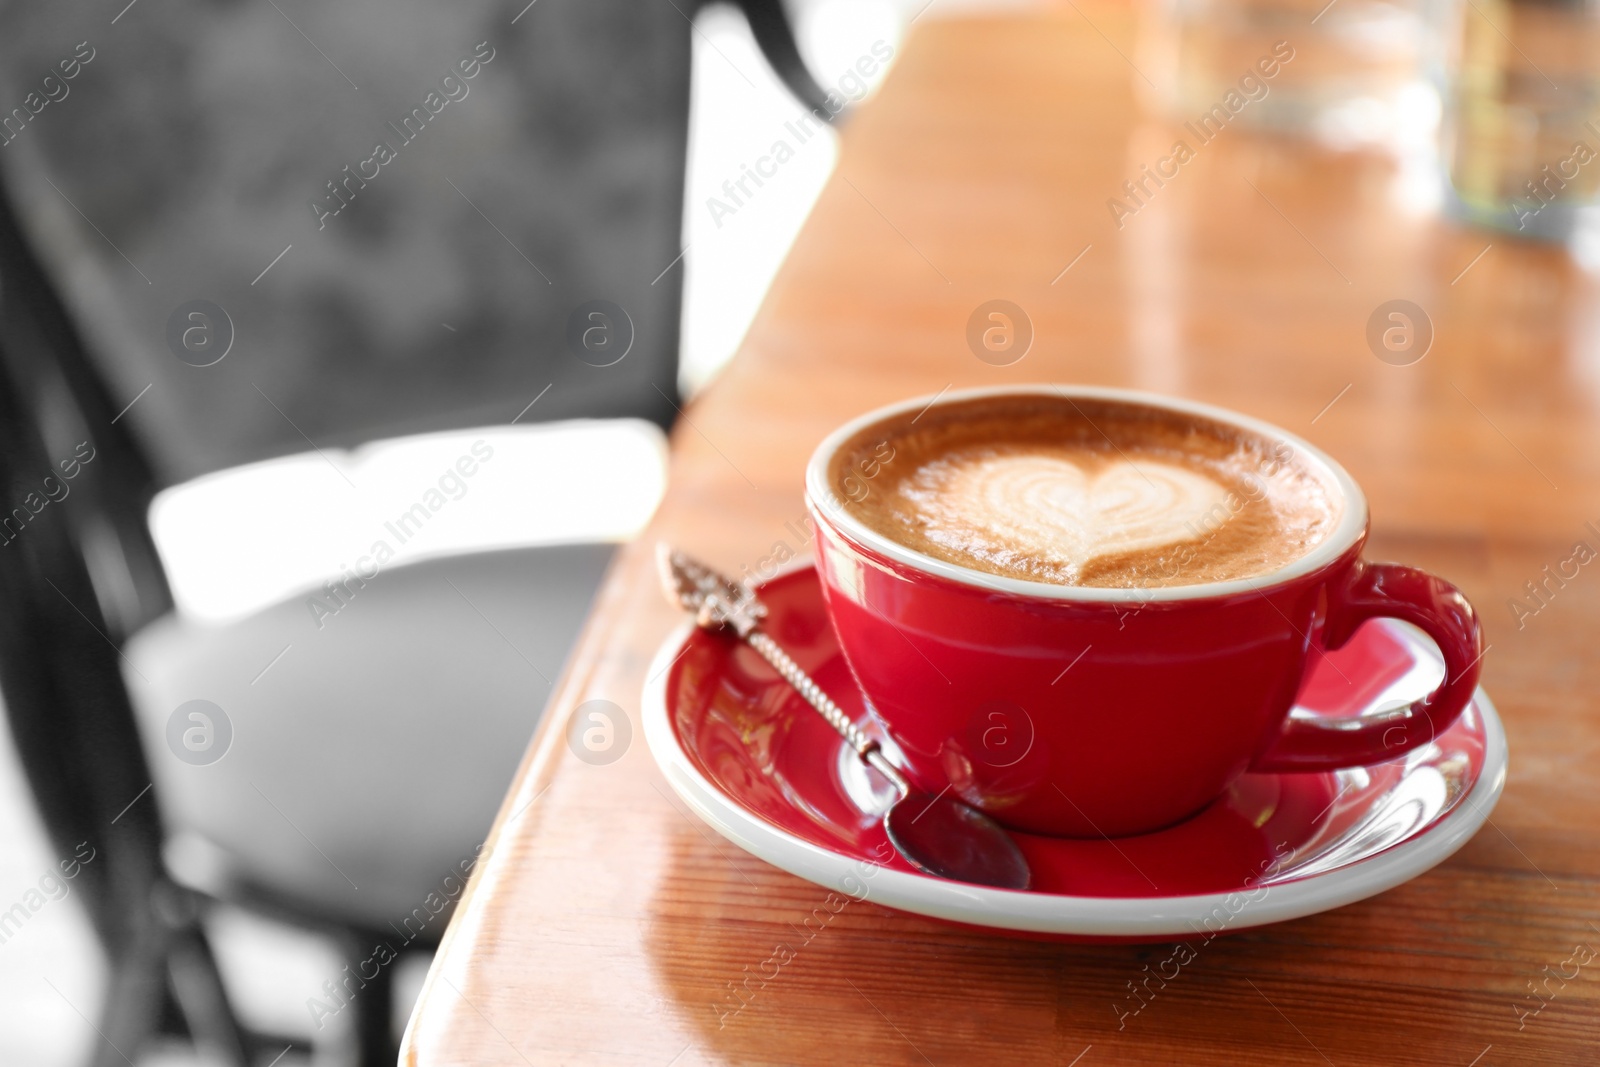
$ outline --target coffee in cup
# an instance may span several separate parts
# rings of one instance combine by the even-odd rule
[[[869,528],[912,550],[958,566],[1009,578],[1069,586],[1149,588],[1253,578],[1277,570],[1303,556],[1327,537],[1340,519],[1339,492],[1283,442],[1204,417],[1157,407],[1041,394],[972,399],[889,420],[844,443],[833,455],[828,478],[850,514]],[[894,458],[859,501],[843,490],[863,464],[882,459],[886,446]]]
[[[1121,390],[1046,385],[983,390],[907,402],[861,416],[822,441],[807,467],[806,498],[816,521],[817,567],[828,613],[846,659],[906,776],[930,794],[948,789],[1014,830],[1093,837],[1141,833],[1174,823],[1211,803],[1248,771],[1324,771],[1402,758],[1429,742],[1464,710],[1476,686],[1482,647],[1477,615],[1450,583],[1407,566],[1361,560],[1368,522],[1366,500],[1348,472],[1311,444],[1269,424],[1207,405]],[[1431,694],[1409,703],[1336,719],[1293,710],[1310,661],[1345,644],[1361,623],[1400,619],[1423,629],[1443,654],[1444,678]]]

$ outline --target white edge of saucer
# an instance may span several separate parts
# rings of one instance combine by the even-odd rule
[[[668,637],[652,661],[642,695],[641,717],[649,749],[673,789],[701,818],[740,848],[790,873],[827,888],[895,909],[969,925],[1031,933],[1105,937],[1187,936],[1239,892],[1163,897],[1099,898],[996,889],[884,868],[872,870],[865,863],[804,842],[733,802],[698,771],[678,743],[667,712],[666,695],[671,666],[696,626],[685,621]],[[1485,690],[1479,687],[1473,701],[1483,717],[1486,740],[1483,767],[1473,788],[1442,818],[1420,834],[1350,866],[1265,888],[1266,892],[1237,911],[1229,922],[1229,932],[1290,920],[1347,905],[1403,884],[1442,862],[1464,845],[1488,819],[1504,787],[1508,754],[1503,725]]]

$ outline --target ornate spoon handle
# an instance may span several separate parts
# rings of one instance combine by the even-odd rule
[[[694,615],[698,625],[709,630],[730,629],[754,649],[851,745],[862,759],[885,776],[904,798],[911,790],[903,775],[883,756],[878,742],[859,730],[841,708],[799,666],[777,642],[758,628],[767,611],[749,588],[664,545],[659,546],[658,563],[666,593]]]

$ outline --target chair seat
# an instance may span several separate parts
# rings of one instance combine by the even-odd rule
[[[459,867],[482,842],[544,708],[612,554],[611,545],[571,545],[520,549],[435,559],[383,570],[364,584],[283,602],[233,624],[213,628],[167,615],[135,635],[126,648],[125,671],[169,831],[206,841],[231,883],[254,887],[311,916],[381,928],[460,892]],[[202,726],[176,710],[197,699],[220,707],[209,750],[191,751],[181,740],[183,730]]]

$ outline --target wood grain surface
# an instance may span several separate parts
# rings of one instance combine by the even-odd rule
[[[1600,568],[1585,567],[1538,603],[1525,594],[1600,524],[1600,290],[1562,251],[1452,225],[1427,204],[1432,172],[1382,155],[1338,154],[1229,127],[1118,228],[1106,202],[1182,133],[1146,108],[1134,11],[1069,2],[980,18],[918,20],[885,87],[845,128],[840,162],[733,364],[686,412],[675,433],[671,488],[648,533],[620,556],[511,792],[414,1014],[402,1059],[410,1065],[619,1064],[1331,1064],[1503,1065],[1600,1063],[1600,957],[1600,906],[1600,656]],[[688,814],[654,767],[637,719],[647,662],[678,618],[657,590],[651,550],[663,538],[736,573],[797,540],[803,464],[819,438],[846,418],[884,403],[954,387],[1044,380],[1132,386],[1226,405],[1278,423],[1329,450],[1368,490],[1373,514],[1372,554],[1433,569],[1459,584],[1481,609],[1490,646],[1482,680],[1503,713],[1512,753],[1508,786],[1490,824],[1448,862],[1405,886],[1333,912],[1213,941],[1134,1016],[1127,984],[1172,954],[1171,945],[1070,947],[987,936],[861,903],[842,912],[739,1012],[730,993],[827,893],[739,851]],[[1001,368],[977,360],[964,339],[969,315],[991,297],[1019,303],[1037,332],[1026,358]],[[1424,307],[1437,333],[1425,359],[1400,367],[1376,359],[1365,338],[1373,309],[1399,297]],[[592,698],[616,702],[632,720],[632,744],[618,762],[592,767],[570,751],[563,733],[573,707]]]

